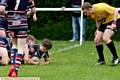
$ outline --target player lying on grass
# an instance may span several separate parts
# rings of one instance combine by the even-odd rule
[[[24,62],[25,62],[30,58],[31,54],[32,46],[36,44],[37,41],[35,37],[34,36],[29,34],[27,37],[25,46],[24,51]]]
[[[49,58],[48,50],[52,48],[52,44],[51,40],[47,39],[44,39],[40,45],[34,43],[36,42],[34,37],[33,36],[29,36],[27,39],[27,42],[25,50],[24,49],[25,54],[24,59],[26,64],[31,64],[36,65],[41,63],[40,60],[42,58],[44,58],[45,62],[45,64],[49,64],[50,62],[50,56]]]

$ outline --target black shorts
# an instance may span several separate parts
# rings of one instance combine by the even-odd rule
[[[14,39],[14,37],[21,38],[26,38],[27,36],[27,32],[28,28],[20,28],[18,29],[9,29],[10,33]]]
[[[7,18],[8,20],[8,29],[13,37],[22,38],[28,37],[27,36],[28,26],[27,16],[26,15],[16,14],[15,16],[13,15],[10,16],[9,14]]]
[[[98,27],[98,31],[104,32],[106,28],[107,29],[110,29],[108,28],[107,27],[107,26],[112,24],[113,21],[110,22],[105,24],[101,24],[99,28]],[[120,26],[120,19],[117,19],[116,24],[117,28],[116,26],[116,29],[113,30],[115,33]]]

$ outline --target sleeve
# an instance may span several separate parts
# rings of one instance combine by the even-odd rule
[[[32,46],[34,47],[35,51],[33,56],[40,58],[41,58],[41,52],[39,50],[39,46],[37,45]]]
[[[32,8],[35,7],[35,1],[33,0],[29,0],[28,3],[28,8]]]
[[[105,3],[103,5],[104,10],[108,13],[110,14],[114,14],[114,11],[116,8],[109,5]]]
[[[44,59],[49,58],[49,55],[47,51],[43,57]]]
[[[7,0],[1,0],[0,5],[5,5],[3,6],[7,7]]]
[[[39,45],[36,44],[32,46],[35,50],[35,51],[39,50]]]

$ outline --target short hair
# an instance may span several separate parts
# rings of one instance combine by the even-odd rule
[[[42,46],[43,46],[47,48],[48,50],[52,48],[52,41],[49,39],[45,38],[44,40],[43,38],[42,44],[41,42]]]
[[[25,41],[31,40],[36,42],[37,41],[35,37],[33,35],[29,34],[27,37],[27,40]]]
[[[90,8],[92,8],[92,4],[89,2],[84,2],[83,7],[82,5],[82,10]]]

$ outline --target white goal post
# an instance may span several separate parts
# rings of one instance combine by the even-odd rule
[[[81,18],[80,31],[80,44],[81,46],[83,41],[82,40],[82,35],[83,23],[83,13],[81,9],[82,8],[64,8],[64,10],[61,8],[36,8],[36,11],[81,11]],[[83,2],[82,3],[83,5]]]
[[[81,11],[81,15],[80,26],[80,38],[79,42],[80,40],[80,45],[82,45],[83,39],[82,38],[83,34],[82,36],[83,32],[83,10],[82,12],[81,8],[63,8],[65,9],[59,8],[36,8],[37,11]],[[84,3],[84,0],[81,0],[81,7]]]
[[[65,8],[64,10],[61,8],[36,8],[37,11],[81,11],[81,8]],[[120,12],[120,8],[116,8],[119,10]]]
[[[61,8],[36,8],[36,11],[81,11],[81,8],[65,8],[64,10]]]
[[[83,36],[82,38],[83,34],[83,10],[82,12],[81,8],[65,8],[64,10],[61,8],[36,8],[37,11],[81,11],[81,15],[80,26],[80,38],[79,42],[80,40],[80,45],[82,45],[83,39],[82,40]],[[84,0],[81,0],[81,7],[84,3]]]

